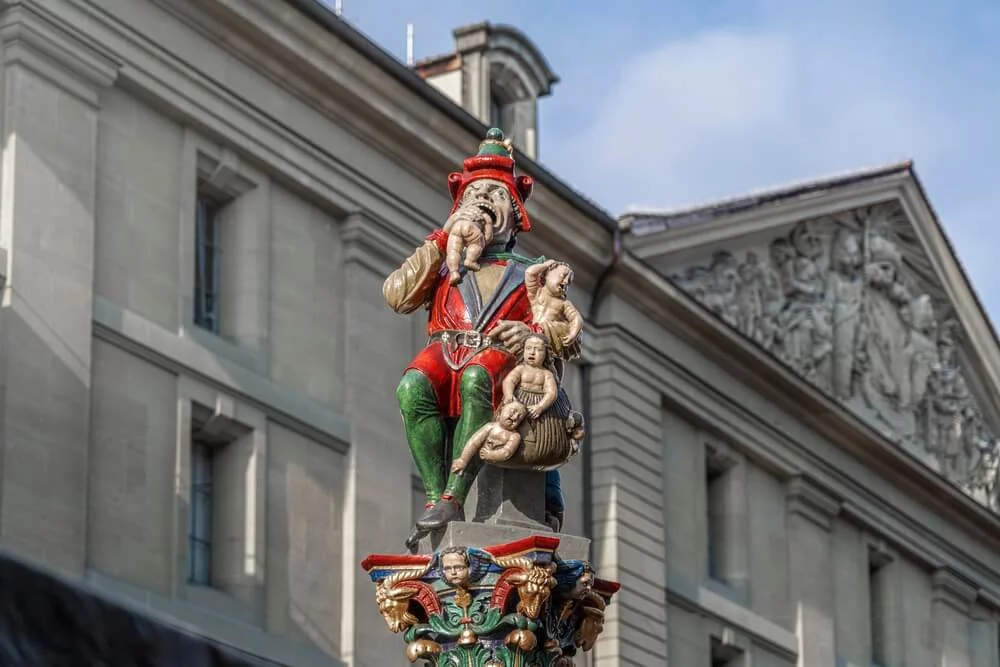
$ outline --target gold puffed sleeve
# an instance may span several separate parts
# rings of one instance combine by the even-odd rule
[[[429,240],[414,251],[401,266],[390,274],[383,284],[383,294],[386,304],[397,313],[406,314],[414,312],[426,303],[436,282],[444,256],[435,241]]]

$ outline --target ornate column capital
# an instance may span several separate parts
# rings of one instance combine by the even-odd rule
[[[408,660],[486,667],[500,667],[526,664],[569,667],[578,651],[590,651],[604,628],[605,609],[621,586],[596,577],[590,564],[581,560],[561,560],[556,554],[559,538],[537,535],[502,544],[480,548],[454,546],[441,549],[431,555],[371,555],[361,564],[376,585],[376,603],[390,631],[403,634]]]

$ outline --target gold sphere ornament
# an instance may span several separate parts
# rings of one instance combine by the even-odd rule
[[[535,634],[529,630],[525,629],[516,629],[507,635],[505,642],[509,647],[518,649],[523,652],[528,652],[534,649],[537,645],[537,638]]]

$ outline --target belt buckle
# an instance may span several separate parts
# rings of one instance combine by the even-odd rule
[[[481,333],[478,331],[470,331],[465,333],[464,340],[464,344],[468,347],[477,349],[481,347],[483,342]]]

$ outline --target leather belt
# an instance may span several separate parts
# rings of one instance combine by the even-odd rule
[[[448,330],[434,332],[430,337],[431,342],[438,341],[447,347],[452,346],[469,348],[477,351],[491,347],[506,348],[499,340],[475,330],[462,331]]]

